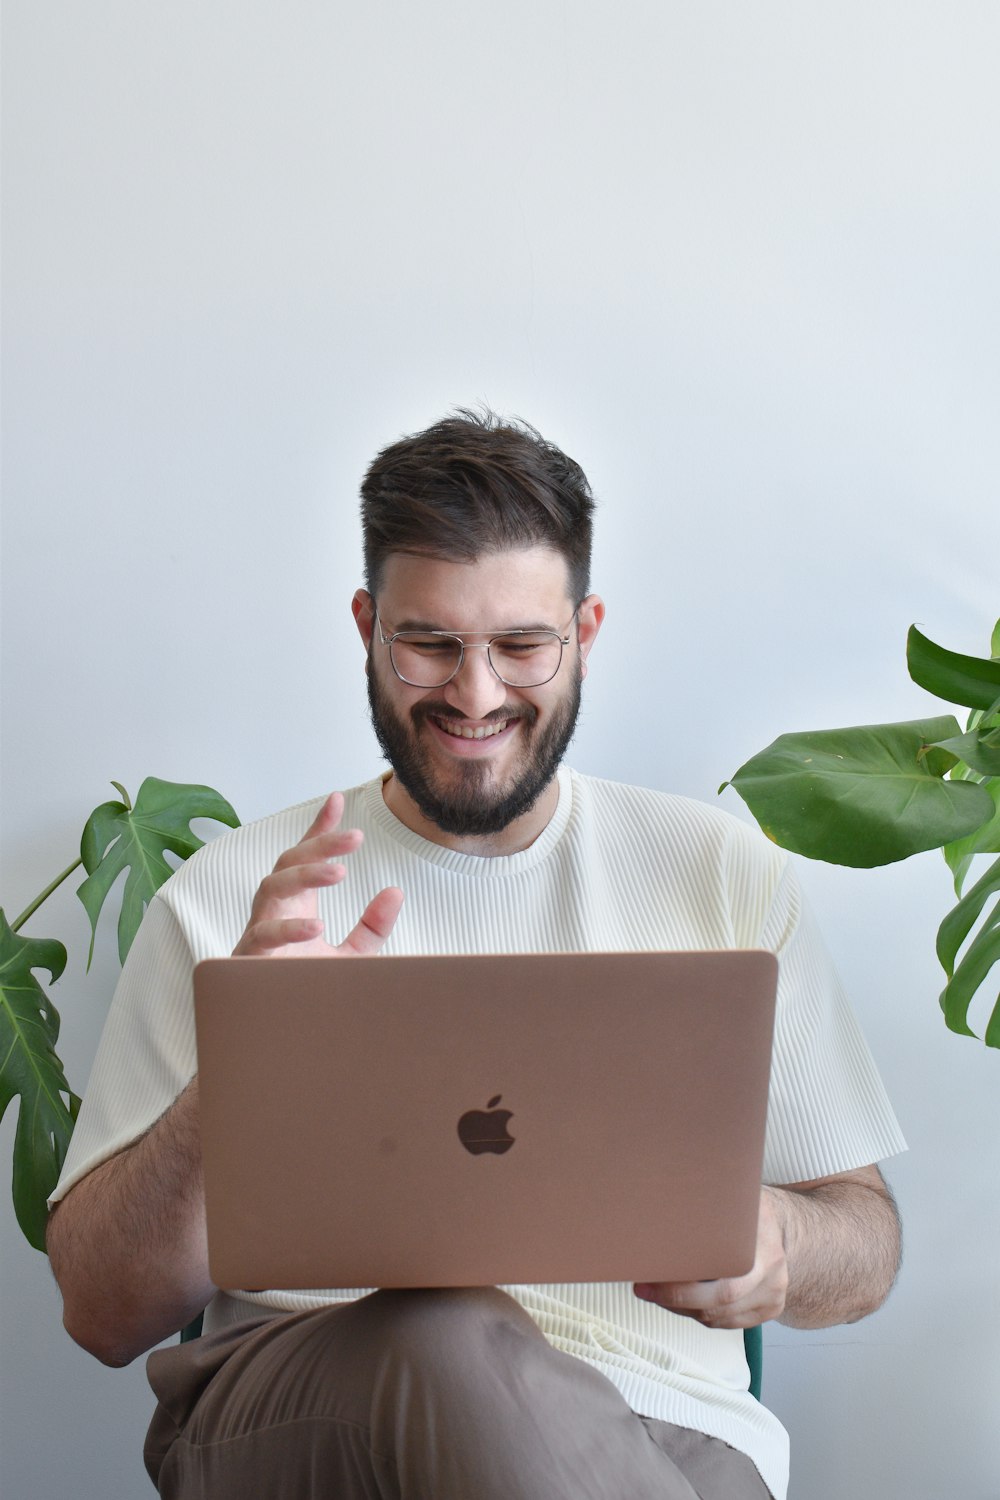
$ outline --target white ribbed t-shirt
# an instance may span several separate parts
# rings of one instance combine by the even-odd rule
[[[721,811],[690,800],[586,777],[562,768],[556,814],[532,846],[511,856],[477,857],[431,844],[401,824],[384,804],[381,777],[347,793],[342,828],[362,828],[365,842],[349,856],[347,880],[319,894],[329,940],[342,941],[373,894],[390,884],[403,888],[406,903],[384,950],[390,954],[765,948],[779,954],[780,974],[764,1169],[766,1183],[801,1182],[868,1165],[905,1148],[876,1069],[800,896],[788,857],[751,828]],[[196,961],[230,953],[244,930],[257,886],[282,852],[300,839],[322,805],[320,798],[229,833],[198,852],[164,885],[151,903],[116,992],[54,1202],[91,1169],[136,1139],[168,1108],[197,1070],[190,974]],[[711,1329],[635,1298],[629,1283],[508,1287],[554,1345],[603,1371],[639,1413],[717,1436],[751,1457],[777,1500],[787,1488],[787,1438],[777,1419],[749,1395],[741,1333]],[[271,1309],[296,1310],[355,1297],[366,1289],[218,1294],[206,1312],[207,1329]]]

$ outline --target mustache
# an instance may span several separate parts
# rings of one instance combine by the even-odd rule
[[[411,707],[411,718],[416,723],[420,723],[429,718],[459,722],[463,722],[468,718],[446,703],[438,703],[423,701]],[[480,723],[510,722],[516,719],[525,721],[531,727],[538,718],[538,710],[530,704],[523,704],[510,708],[499,707],[482,716]]]

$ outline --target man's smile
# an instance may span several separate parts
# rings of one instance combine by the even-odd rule
[[[450,736],[468,739],[480,740],[493,737],[503,732],[512,721],[506,719],[474,724],[454,719],[430,716],[433,724]]]
[[[430,711],[419,713],[415,721],[449,759],[480,760],[486,758],[493,759],[505,746],[516,738],[525,723],[530,724],[532,716],[500,711],[499,716],[473,719]]]

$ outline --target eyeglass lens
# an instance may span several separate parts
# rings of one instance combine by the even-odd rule
[[[552,631],[496,637],[488,643],[488,654],[492,668],[505,684],[517,687],[539,686],[553,678],[561,665],[562,639]],[[456,637],[431,635],[418,632],[403,632],[395,636],[390,647],[392,665],[397,674],[412,685],[427,687],[443,686],[458,670],[462,657],[462,642]]]

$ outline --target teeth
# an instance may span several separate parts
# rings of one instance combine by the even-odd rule
[[[478,726],[474,728],[448,720],[437,720],[439,727],[452,736],[479,740],[492,737],[506,729],[508,721],[494,722],[484,726]]]

